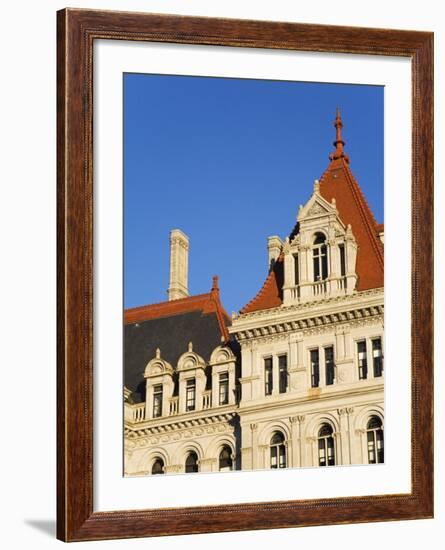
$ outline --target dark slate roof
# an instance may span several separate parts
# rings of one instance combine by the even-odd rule
[[[188,350],[189,341],[193,342],[193,350],[207,362],[214,349],[221,344],[221,330],[216,312],[206,313],[196,310],[174,315],[162,317],[125,325],[124,330],[124,382],[126,387],[133,392],[132,399],[135,403],[145,400],[145,388],[144,371],[148,362],[155,357],[157,348],[161,349],[161,357],[170,363],[175,370],[179,357]]]

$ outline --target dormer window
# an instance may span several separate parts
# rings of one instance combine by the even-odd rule
[[[326,243],[326,239],[325,235],[321,233],[317,233],[314,238],[313,247],[313,266],[314,282],[318,282],[327,279],[328,275],[327,247]]]

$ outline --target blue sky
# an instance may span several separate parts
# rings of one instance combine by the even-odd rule
[[[189,288],[191,295],[210,291],[213,274],[219,275],[222,300],[227,312],[237,311],[257,293],[267,274],[267,236],[276,234],[284,238],[294,226],[299,205],[310,197],[314,179],[318,179],[329,164],[328,155],[333,149],[335,108],[340,107],[344,125],[343,134],[352,169],[378,221],[383,222],[383,87],[374,86],[135,74],[125,74],[124,79],[124,302],[126,308],[166,300],[169,272],[169,231],[174,228],[182,229],[190,238],[189,273]]]

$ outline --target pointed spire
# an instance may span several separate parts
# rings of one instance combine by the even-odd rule
[[[343,125],[341,117],[339,108],[337,106],[336,114],[336,118],[334,122],[334,126],[336,129],[336,138],[333,143],[335,147],[335,151],[330,154],[329,157],[331,161],[338,159],[343,158],[349,163],[349,158],[344,151],[344,147],[345,143],[342,138],[342,131]]]

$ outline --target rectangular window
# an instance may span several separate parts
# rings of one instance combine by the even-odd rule
[[[381,377],[383,372],[383,359],[381,341],[381,337],[376,339],[372,340],[372,347],[373,367],[373,371],[374,377]]]
[[[366,341],[365,340],[357,342],[358,365],[359,373],[359,380],[367,379],[368,372],[367,361],[367,356]]]
[[[284,393],[287,391],[288,383],[288,374],[287,359],[287,355],[283,355],[278,357],[279,363],[279,393]]]
[[[320,280],[320,255],[319,257],[320,252],[318,248],[315,248],[313,252],[313,264],[314,278],[314,282],[316,282]]]
[[[163,386],[161,385],[157,385],[153,387],[153,418],[156,418],[162,416],[163,393]]]
[[[295,286],[298,286],[299,284],[299,258],[298,254],[295,254],[294,257],[294,270]]]
[[[273,384],[273,378],[272,357],[267,357],[269,358],[265,358],[264,362],[265,372],[265,395],[270,395],[272,394]]]
[[[334,354],[334,350],[333,346],[324,348],[325,360],[326,384],[327,385],[333,385],[335,380],[335,371]]]
[[[225,405],[229,403],[229,375],[226,371],[225,373],[221,373],[219,376],[219,405]]]
[[[311,374],[311,387],[316,388],[314,387],[319,387],[320,378],[319,363],[319,349],[315,349],[310,351]]]
[[[195,410],[196,392],[196,385],[195,378],[191,378],[186,381],[186,411],[191,411]]]
[[[346,269],[345,252],[345,248],[343,244],[340,244],[339,247],[340,256],[340,260],[341,276],[344,277],[346,276]]]

